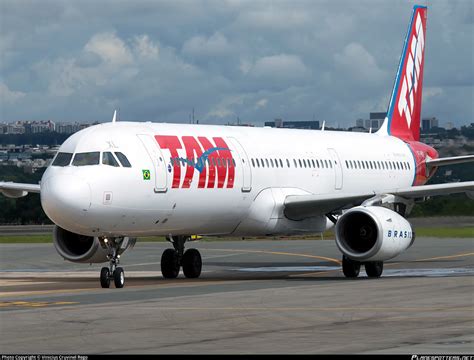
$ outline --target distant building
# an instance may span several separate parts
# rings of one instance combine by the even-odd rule
[[[364,129],[368,130],[371,129],[374,131],[378,130],[382,125],[388,113],[384,112],[370,112],[369,117],[369,119],[358,119],[356,120],[356,124],[355,126],[352,131],[361,131]]]
[[[273,121],[267,122],[266,121],[264,125],[268,127],[283,128],[304,129],[320,129],[320,122],[318,121],[284,121],[281,119],[276,119]]]
[[[370,112],[370,119],[373,120],[384,120],[386,118],[387,114],[387,112]]]
[[[435,127],[439,127],[439,122],[437,118],[435,117],[431,117],[433,118],[426,118],[422,119],[422,123],[421,125],[422,131],[426,132]]]

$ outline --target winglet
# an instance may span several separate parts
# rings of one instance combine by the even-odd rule
[[[117,110],[114,110],[113,119],[112,118],[112,123],[115,123],[116,121]]]

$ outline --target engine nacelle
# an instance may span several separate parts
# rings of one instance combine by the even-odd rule
[[[386,261],[398,255],[410,247],[414,243],[415,235],[409,222],[399,214],[387,208],[375,206],[360,206],[351,209],[343,214],[338,220],[336,224],[336,243],[341,252],[346,256],[354,260],[362,262],[369,261]]]
[[[55,226],[53,233],[54,244],[57,251],[64,259],[72,262],[83,263],[101,263],[109,261],[107,256],[111,251],[110,247],[107,246],[107,243],[97,237],[86,236],[74,233],[57,226]],[[117,254],[121,254],[126,250],[133,247],[137,239],[125,237],[126,238],[120,238],[117,242]]]

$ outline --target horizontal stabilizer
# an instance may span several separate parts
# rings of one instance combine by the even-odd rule
[[[444,158],[430,159],[426,159],[426,165],[429,167],[435,167],[449,165],[465,163],[470,162],[474,162],[474,155],[465,155],[467,156],[448,157]]]

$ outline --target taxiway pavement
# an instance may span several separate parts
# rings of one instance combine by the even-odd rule
[[[274,353],[405,353],[413,354],[474,353],[474,239],[445,239],[419,238],[407,252],[386,263],[382,279],[368,279],[363,271],[358,279],[345,279],[340,270],[340,254],[332,240],[224,241],[200,242],[187,244],[200,250],[203,258],[203,272],[200,279],[185,279],[182,274],[176,280],[163,280],[159,271],[161,253],[168,245],[164,243],[138,243],[133,250],[124,254],[122,261],[126,276],[126,284],[124,289],[101,289],[98,278],[101,265],[75,264],[63,261],[55,251],[52,244],[0,244],[0,348],[3,353],[193,353],[223,354]]]

